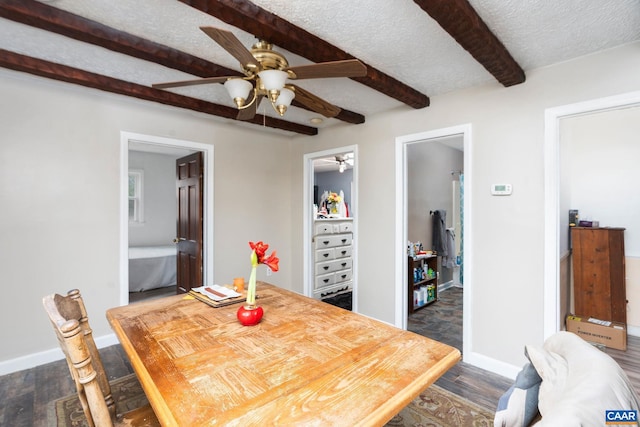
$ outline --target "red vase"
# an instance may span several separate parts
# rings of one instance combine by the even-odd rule
[[[238,309],[237,313],[237,317],[240,323],[245,326],[252,326],[258,324],[263,316],[264,312],[261,306],[257,306],[243,305]]]

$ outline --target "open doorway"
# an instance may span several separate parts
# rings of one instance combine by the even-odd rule
[[[349,310],[357,311],[358,272],[357,267],[357,187],[358,168],[357,153],[357,146],[353,145],[304,155],[304,278],[304,291],[306,295]]]
[[[461,246],[453,259],[456,265],[451,267],[445,275],[442,265],[442,257],[438,257],[438,270],[442,271],[440,275],[441,288],[465,286],[461,298],[461,336],[455,346],[461,347],[463,355],[468,353],[465,348],[471,341],[467,338],[471,335],[470,314],[470,306],[472,287],[471,263],[472,257],[463,249],[470,246],[470,188],[471,128],[469,124],[454,127],[400,137],[396,138],[396,188],[397,194],[396,213],[397,217],[396,240],[396,270],[398,274],[396,282],[396,325],[407,329],[410,303],[413,298],[413,281],[411,291],[409,279],[413,272],[409,270],[410,240],[427,239],[422,243],[424,252],[432,251],[432,214],[436,211],[446,211],[449,218],[444,220],[445,227],[457,230],[457,240]],[[420,148],[434,148],[437,143],[444,150],[458,150],[462,158],[461,163],[439,164],[440,170],[431,169],[438,175],[429,180],[425,176],[426,172],[425,163],[417,159],[416,154],[420,152]],[[428,183],[437,182],[439,189],[431,190]],[[412,181],[425,181],[422,185],[414,186]],[[461,199],[456,203],[454,194],[458,194]],[[460,177],[464,184],[460,189]],[[454,225],[459,220],[460,226]],[[411,214],[410,207],[415,211]]]
[[[121,228],[120,257],[121,268],[120,281],[120,298],[123,305],[133,301],[176,293],[176,249],[175,245],[177,214],[176,185],[176,160],[197,152],[202,153],[203,167],[203,181],[202,204],[204,217],[202,239],[202,280],[204,284],[213,283],[213,208],[213,184],[212,180],[213,146],[192,142],[123,132],[121,136]],[[131,198],[132,183],[140,199]]]
[[[545,113],[545,219],[544,260],[545,264],[544,285],[544,335],[545,339],[564,327],[564,316],[568,306],[569,268],[570,253],[568,239],[568,209],[572,209],[576,206],[567,206],[567,194],[571,191],[567,174],[566,158],[570,155],[566,151],[564,140],[571,135],[563,135],[561,123],[571,119],[578,119],[582,116],[612,112],[623,109],[627,110],[640,108],[640,91],[547,109]],[[620,199],[629,197],[624,192],[624,183],[635,181],[628,179],[614,178],[606,192],[614,194],[621,193]],[[603,168],[595,167],[589,173],[597,180]],[[618,155],[633,158],[629,149],[621,149]],[[632,335],[640,335],[640,331],[636,328],[628,326],[627,332]],[[614,203],[611,212],[626,211]],[[590,188],[589,191],[599,194],[598,190]],[[638,169],[629,167],[629,171]],[[609,150],[612,145],[605,145]],[[625,220],[620,221],[626,224]]]

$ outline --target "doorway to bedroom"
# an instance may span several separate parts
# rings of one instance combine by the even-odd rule
[[[185,283],[190,284],[196,279],[200,286],[210,280],[213,255],[210,249],[212,240],[212,207],[212,200],[211,169],[213,162],[213,147],[194,142],[122,133],[122,192],[123,208],[121,214],[122,233],[121,250],[121,304],[176,294]],[[198,195],[191,202],[202,214],[202,228],[197,237],[193,236],[187,242],[180,233],[184,219],[180,219],[182,193],[177,173],[183,160],[196,159],[202,163],[202,173],[196,173],[202,191],[193,192]],[[183,256],[186,249],[192,249],[196,256]],[[188,259],[189,263],[184,263],[178,264],[179,260]]]

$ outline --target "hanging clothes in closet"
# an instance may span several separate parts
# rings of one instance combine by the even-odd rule
[[[432,248],[436,251],[438,255],[443,256],[447,256],[446,229],[446,210],[436,210],[432,212],[432,222],[433,226],[432,231]]]
[[[443,267],[450,268],[456,268],[456,261],[455,238],[455,232],[453,228],[446,228],[446,235],[447,253],[442,259],[442,263]]]

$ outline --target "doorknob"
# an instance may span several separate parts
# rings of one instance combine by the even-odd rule
[[[179,243],[179,237],[178,239],[177,237],[173,239],[173,243]]]

